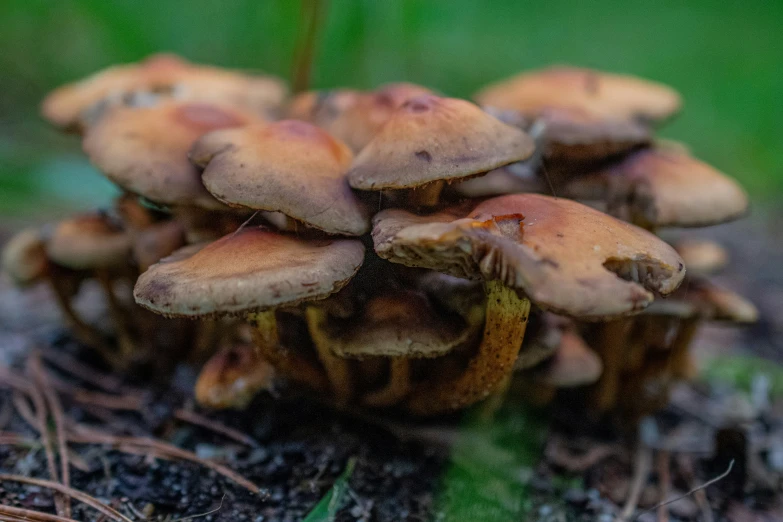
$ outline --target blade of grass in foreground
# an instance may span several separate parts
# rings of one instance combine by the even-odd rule
[[[435,503],[435,520],[445,522],[477,521],[486,522],[519,522],[530,510],[532,505],[528,482],[533,468],[539,461],[543,451],[547,423],[544,413],[515,402],[506,402],[492,419],[488,421],[480,406],[467,411],[461,424],[459,439],[454,448]]]
[[[309,514],[304,518],[303,522],[333,522],[337,513],[344,501],[349,489],[348,483],[354,469],[356,462],[354,458],[350,458],[342,474],[338,477],[333,486],[321,499]]]

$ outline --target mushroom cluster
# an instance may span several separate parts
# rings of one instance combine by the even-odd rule
[[[48,280],[79,338],[94,347],[105,343],[69,304],[81,281],[94,277],[105,289],[118,347],[104,355],[122,365],[133,359],[204,362],[196,388],[197,401],[214,408],[244,407],[257,392],[285,379],[337,404],[396,409],[421,416],[450,412],[504,392],[515,377],[541,390],[592,385],[591,403],[601,410],[614,409],[646,383],[688,376],[687,346],[700,320],[749,321],[756,315],[751,304],[709,283],[703,276],[717,265],[709,249],[691,243],[678,251],[654,234],[662,227],[708,225],[740,216],[748,202],[736,183],[688,155],[681,147],[654,141],[655,125],[677,113],[681,99],[672,89],[639,79],[565,67],[533,71],[483,89],[471,101],[447,97],[421,86],[399,82],[368,91],[348,89],[300,93],[289,98],[281,80],[192,64],[165,54],[107,70],[53,92],[43,103],[44,116],[57,126],[81,134],[85,151],[95,166],[124,191],[114,208],[17,235],[5,248],[3,265],[19,284]],[[681,287],[690,257],[699,268]],[[557,196],[550,193],[547,172],[558,182]]]

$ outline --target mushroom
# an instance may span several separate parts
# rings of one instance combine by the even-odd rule
[[[411,290],[399,290],[384,293],[370,298],[365,304],[360,314],[346,319],[332,317],[323,309],[311,307],[307,308],[307,321],[312,339],[319,351],[330,351],[341,358],[356,359],[389,359],[389,376],[387,385],[364,396],[363,404],[377,407],[394,405],[400,402],[411,390],[411,359],[421,359],[441,357],[474,337],[477,329],[472,328],[459,315],[444,313],[435,309],[424,294]],[[344,402],[350,397],[344,396]]]
[[[568,196],[583,199],[599,198],[606,203],[607,211],[611,214],[649,229],[672,226],[687,227],[697,227],[717,224],[738,218],[747,211],[748,203],[747,195],[735,181],[677,148],[658,146],[633,153],[621,161],[595,173],[574,178],[565,188]]]
[[[431,95],[424,95],[410,99],[397,109],[365,148],[358,154],[348,175],[348,181],[352,187],[360,190],[413,189],[410,203],[417,205],[434,205],[445,183],[476,176],[505,165],[526,159],[532,155],[534,148],[533,140],[522,131],[499,121],[468,101]]]
[[[159,204],[201,208],[211,210],[226,209],[223,205],[212,197],[203,186],[199,172],[188,160],[187,154],[194,142],[200,137],[210,131],[261,122],[260,118],[229,106],[212,103],[170,101],[143,108],[116,107],[110,111],[86,131],[82,146],[93,164],[112,181],[124,189]]]
[[[201,406],[216,409],[244,409],[259,391],[272,389],[274,382],[274,368],[262,358],[252,344],[240,343],[234,343],[225,347],[209,359],[200,372],[195,388],[196,399]]]
[[[320,367],[299,351],[281,346],[275,309],[323,299],[338,291],[354,276],[363,262],[364,248],[360,241],[344,239],[324,240],[304,240],[257,228],[243,228],[232,234],[202,247],[186,247],[151,267],[139,277],[134,290],[135,301],[151,311],[171,317],[208,318],[237,315],[245,317],[254,327],[253,339],[262,356],[284,375],[318,390],[326,390],[329,385]]]
[[[488,396],[508,377],[521,346],[532,299],[541,308],[583,319],[598,320],[639,312],[653,300],[652,290],[664,296],[674,291],[684,277],[684,265],[674,250],[654,235],[575,202],[538,195],[526,194],[505,196],[459,206],[426,216],[418,216],[398,209],[382,211],[374,217],[373,237],[376,253],[392,262],[432,269],[460,277],[485,280],[487,299],[484,335],[477,354],[458,378],[416,391],[408,402],[410,410],[423,415],[463,407]]]
[[[525,161],[511,164],[493,170],[482,176],[455,183],[451,187],[459,196],[470,198],[475,198],[504,195],[518,193],[546,193],[549,189],[546,182],[534,166]]]
[[[140,272],[146,271],[149,267],[175,251],[185,245],[185,231],[181,223],[177,221],[165,221],[150,226],[134,234],[132,249],[133,256]]]
[[[598,354],[591,349],[580,335],[572,328],[568,328],[562,332],[556,352],[548,362],[535,370],[536,379],[540,382],[556,388],[567,388],[584,386],[594,383],[599,379],[603,369],[603,363]]]
[[[205,186],[215,197],[229,205],[244,208],[280,212],[309,226],[331,234],[360,235],[369,230],[369,219],[367,211],[347,184],[345,176],[353,157],[348,147],[314,125],[302,121],[284,120],[269,125],[253,126],[211,133],[198,140],[194,145],[190,155],[193,162],[204,169],[202,178]]]
[[[673,246],[683,259],[690,274],[695,274],[706,275],[715,273],[725,268],[729,261],[729,255],[726,249],[721,245],[713,240],[697,238],[688,238],[677,241]]]
[[[167,54],[156,54],[138,63],[111,67],[77,82],[60,87],[48,95],[42,105],[42,112],[45,118],[55,125],[70,130],[82,130],[85,126],[108,108],[120,105],[143,106],[158,97],[163,97],[196,102],[217,102],[250,110],[263,117],[270,117],[282,103],[287,93],[284,84],[278,79],[267,76],[249,75],[239,72],[192,64],[176,56]]]
[[[421,95],[433,93],[428,89],[411,83],[396,83],[382,86],[374,91],[364,92],[347,89],[340,89],[331,91],[303,93],[295,98],[289,110],[289,117],[308,121],[317,125],[344,142],[356,153],[364,148],[391,117],[396,109],[409,99]]]

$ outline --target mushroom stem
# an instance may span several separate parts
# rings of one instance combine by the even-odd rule
[[[449,411],[465,407],[488,397],[500,387],[511,372],[522,344],[530,310],[530,301],[525,297],[520,297],[515,290],[509,288],[499,281],[491,281],[486,284],[487,303],[485,324],[482,341],[475,356],[470,361],[465,371],[458,377],[445,382],[439,382],[434,388],[430,386],[416,390],[408,403],[411,413],[423,415]]]
[[[674,340],[671,347],[670,364],[670,370],[673,378],[687,379],[693,377],[693,367],[690,355],[689,348],[698,329],[700,322],[698,317],[682,319],[679,331]]]
[[[389,376],[389,381],[387,385],[376,391],[366,394],[363,399],[364,404],[373,407],[388,407],[399,403],[407,396],[411,388],[410,375],[410,360],[404,356],[390,359]]]
[[[325,370],[337,403],[343,405],[348,403],[353,395],[354,385],[354,378],[349,361],[339,357],[333,353],[326,337],[322,332],[322,327],[326,320],[328,314],[324,309],[314,306],[308,306],[305,312],[309,332],[319,358]]]
[[[87,345],[95,349],[110,361],[110,359],[108,351],[102,335],[93,327],[88,324],[78,313],[74,308],[68,293],[63,285],[63,281],[56,275],[52,275],[48,277],[48,282],[54,294],[58,306],[65,317],[71,324],[78,340]]]
[[[413,188],[408,190],[407,198],[408,204],[419,207],[430,207],[435,206],[438,202],[442,191],[445,185],[445,181],[438,180],[419,187]]]
[[[625,358],[624,352],[634,323],[633,318],[623,318],[602,324],[596,349],[601,357],[603,365],[603,372],[593,391],[593,397],[592,401],[598,411],[606,411],[614,407],[617,402],[620,383],[620,378]]]
[[[281,346],[277,326],[277,321],[274,309],[262,312],[248,313],[247,318],[248,322],[254,327],[252,333],[253,341],[258,351],[259,355],[272,364],[281,375],[297,382],[305,384],[311,388],[320,391],[326,390],[330,387],[328,381],[322,370],[313,362],[296,351],[288,350]]]
[[[120,356],[120,364],[126,364],[130,362],[135,349],[135,345],[126,318],[126,312],[120,304],[116,297],[110,275],[107,270],[96,270],[96,278],[100,284],[106,296],[108,310],[114,324]]]

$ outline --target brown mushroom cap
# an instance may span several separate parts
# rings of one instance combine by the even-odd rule
[[[549,362],[543,367],[536,371],[537,379],[547,384],[560,388],[564,388],[582,386],[594,383],[600,378],[603,370],[603,364],[598,354],[589,347],[578,333],[570,329],[563,331],[557,351]]]
[[[54,226],[52,230],[46,233],[46,254],[51,261],[65,267],[77,270],[86,270],[118,267],[127,263],[131,249],[131,236],[105,215],[101,213],[95,213],[82,215],[61,222]]]
[[[412,97],[433,93],[428,89],[411,83],[396,83],[383,86],[373,91],[363,92],[347,89],[340,89],[331,91],[303,93],[295,98],[288,111],[291,118],[305,120],[317,125],[347,144],[353,151],[357,152],[364,148],[390,118],[396,109]]]
[[[579,197],[583,194],[599,195],[607,204],[607,211],[614,216],[648,227],[664,227],[668,226],[697,227],[721,223],[738,218],[748,210],[748,196],[735,181],[706,164],[673,147],[656,147],[637,151],[622,161],[597,173],[575,178],[566,189],[570,196]]]
[[[678,241],[673,245],[684,261],[689,274],[709,274],[717,272],[726,267],[729,261],[729,254],[723,246],[712,240],[696,238],[691,238]]]
[[[191,205],[212,209],[225,208],[207,192],[201,181],[199,172],[188,160],[188,152],[195,141],[203,135],[213,130],[246,125],[262,119],[225,105],[172,101],[145,108],[116,107],[86,130],[83,147],[93,164],[111,180],[126,190],[143,196],[158,203],[169,205]]]
[[[13,236],[3,247],[0,266],[2,266],[2,270],[8,274],[15,284],[23,286],[37,282],[47,273],[48,261],[46,254],[44,241],[39,230],[35,229],[26,229]]]
[[[349,358],[359,358],[375,356],[420,358],[437,357],[447,353],[467,340],[471,333],[464,320],[454,314],[445,314],[434,309],[426,296],[418,292],[406,290],[385,293],[369,300],[364,307],[360,316],[342,320],[333,320],[324,326],[323,331],[329,340],[329,347],[339,356]]]
[[[42,105],[42,112],[45,118],[60,127],[71,128],[80,126],[83,113],[99,104],[111,106],[125,104],[128,95],[145,94],[159,94],[189,101],[217,102],[256,111],[265,116],[270,109],[279,106],[286,96],[286,89],[283,83],[274,77],[249,75],[240,72],[192,64],[173,55],[157,54],[137,63],[111,67],[77,82],[60,87],[48,95]]]
[[[530,157],[534,149],[533,140],[522,131],[499,121],[468,101],[431,95],[425,95],[410,99],[398,108],[366,147],[359,153],[348,176],[350,186],[363,190],[399,189],[417,187],[440,180],[450,181],[469,177]]]
[[[393,262],[441,271],[460,277],[501,281],[507,286],[523,292],[536,304],[557,313],[588,319],[599,319],[637,312],[653,301],[652,291],[665,295],[674,291],[683,279],[685,270],[681,259],[671,247],[650,233],[573,201],[532,194],[520,194],[493,198],[477,204],[469,203],[427,216],[419,216],[397,209],[384,210],[375,216],[373,235],[375,249],[379,256]]]
[[[345,175],[354,157],[348,147],[314,125],[302,121],[284,120],[269,125],[255,126],[212,133],[197,141],[191,152],[191,160],[205,168],[202,178],[205,186],[216,198],[230,205],[270,211],[278,211],[318,229],[331,233],[353,235],[361,235],[369,230],[369,215],[346,182]]]
[[[134,291],[136,302],[153,311],[167,316],[200,317],[238,314],[268,310],[281,306],[322,299],[339,290],[353,277],[363,262],[364,248],[358,240],[307,241],[256,228],[245,228],[203,247],[189,257],[174,255],[154,265],[138,278]]]
[[[195,388],[196,399],[202,406],[219,409],[230,408],[245,408],[259,390],[272,388],[274,381],[274,368],[259,356],[255,347],[251,344],[237,343],[218,352],[205,364],[200,373]]]
[[[573,109],[588,114],[595,115],[607,120],[624,120],[659,121],[669,118],[681,108],[681,98],[677,92],[664,85],[632,76],[615,74],[574,67],[557,66],[527,72],[485,87],[473,97],[481,104],[502,109],[515,110],[535,119],[545,110],[553,108]]]
[[[453,184],[451,188],[460,195],[465,197],[474,198],[520,193],[543,193],[549,190],[547,183],[532,166],[524,163],[514,163],[493,170],[482,176],[469,179]]]
[[[713,321],[743,324],[755,323],[758,319],[758,309],[752,303],[742,296],[730,290],[720,287],[703,277],[689,276],[677,292],[665,299],[656,300],[645,312],[646,314],[672,316],[684,319],[695,318]]]

